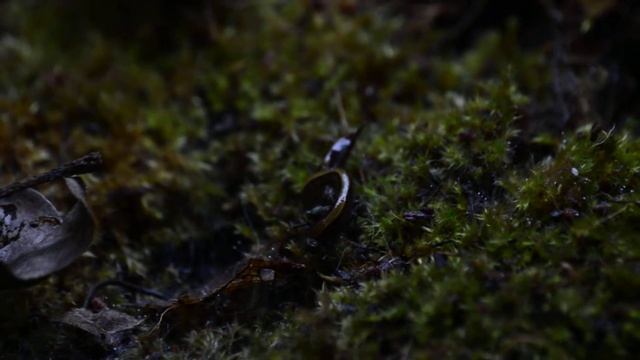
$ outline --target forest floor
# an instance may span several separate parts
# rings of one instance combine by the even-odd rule
[[[256,1],[8,1],[0,1],[0,187],[96,151],[102,155],[102,169],[83,176],[87,203],[97,226],[89,250],[67,267],[34,283],[0,284],[0,358],[543,358],[629,358],[640,349],[640,82],[640,5],[622,0],[369,2],[352,0]],[[64,210],[81,195],[54,182],[37,189]],[[3,247],[12,241],[1,237]]]

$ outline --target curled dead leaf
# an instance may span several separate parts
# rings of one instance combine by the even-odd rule
[[[85,199],[83,187],[76,178],[65,178],[66,185],[76,202],[69,212],[62,215],[44,195],[33,189],[28,189],[0,198],[0,289],[12,288],[26,285],[62,269],[70,264],[85,252],[92,241],[94,229],[94,219]]]

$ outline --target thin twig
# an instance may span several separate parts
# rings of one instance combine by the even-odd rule
[[[83,303],[83,308],[88,308],[92,300],[95,296],[98,291],[103,288],[107,286],[118,286],[126,289],[133,292],[139,293],[161,299],[162,300],[168,300],[168,297],[155,290],[151,289],[144,288],[124,281],[115,279],[103,281],[93,286],[90,290]]]
[[[348,128],[348,123],[344,106],[340,89],[337,89],[335,95],[336,106],[339,114],[339,119],[343,128],[346,129]]]
[[[5,197],[14,193],[43,184],[52,182],[64,178],[98,171],[102,165],[102,157],[100,153],[96,152],[92,152],[80,158],[64,164],[57,168],[51,170],[39,175],[29,177],[4,187],[0,188],[0,198]]]

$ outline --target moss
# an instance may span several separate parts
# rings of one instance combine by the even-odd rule
[[[144,2],[117,16],[126,27],[113,26],[113,5],[96,5],[86,20],[73,15],[85,6],[75,1],[48,4],[15,1],[0,5],[6,31],[0,39],[0,182],[35,173],[94,149],[103,152],[105,172],[88,177],[91,202],[103,230],[91,250],[94,254],[33,288],[8,295],[2,308],[23,309],[15,313],[1,312],[12,332],[0,344],[3,353],[30,357],[61,356],[66,347],[76,348],[71,337],[57,331],[54,319],[81,302],[91,284],[114,276],[160,290],[172,296],[198,289],[245,254],[270,255],[280,247],[317,268],[325,280],[306,284],[318,303],[271,309],[263,319],[212,325],[183,334],[182,339],[132,337],[131,344],[110,354],[125,357],[161,356],[166,358],[415,357],[631,357],[640,341],[640,316],[637,309],[638,241],[640,149],[633,117],[619,115],[616,128],[599,113],[574,111],[572,120],[558,131],[558,108],[584,106],[604,91],[586,70],[571,72],[585,86],[578,95],[558,91],[559,71],[545,44],[524,45],[532,31],[521,24],[527,18],[510,18],[456,40],[451,24],[434,22],[426,33],[414,23],[429,20],[398,5],[262,1],[202,5],[199,1],[178,6]],[[319,251],[288,235],[301,221],[299,192],[335,139],[364,124],[364,130],[346,167],[355,185],[355,204],[348,224]],[[113,308],[137,313],[146,299],[108,289],[102,297]],[[596,24],[601,13],[590,9],[587,20]]]

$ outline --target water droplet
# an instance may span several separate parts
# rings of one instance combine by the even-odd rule
[[[275,278],[275,271],[272,269],[265,268],[260,270],[260,277],[262,281],[273,281]]]

